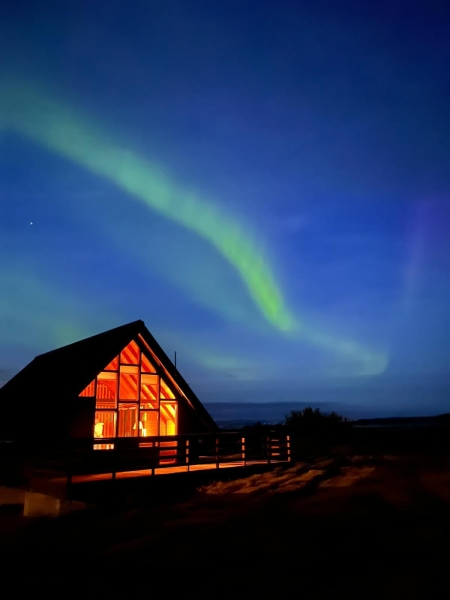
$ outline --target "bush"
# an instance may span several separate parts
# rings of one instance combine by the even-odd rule
[[[309,407],[299,411],[293,411],[285,417],[284,426],[294,433],[307,435],[312,434],[316,435],[329,434],[339,431],[348,430],[350,424],[349,420],[334,412],[328,413],[322,413],[319,409],[315,409]]]

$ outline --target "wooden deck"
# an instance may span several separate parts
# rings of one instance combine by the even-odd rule
[[[243,461],[221,462],[218,466],[214,463],[199,464],[187,466],[188,465],[177,465],[169,467],[166,466],[153,469],[130,470],[113,473],[102,473],[83,475],[76,475],[72,477],[72,484],[106,480],[156,476],[161,475],[169,475],[193,472],[206,471],[213,471],[219,469],[224,469],[250,467],[264,465],[268,464],[266,460],[255,460],[251,461]],[[66,477],[57,477],[52,480],[61,483],[66,481]],[[278,464],[288,462],[287,460],[272,460],[270,464]]]
[[[150,438],[136,438],[81,439],[66,441],[44,440],[38,444],[34,442],[27,447],[18,449],[29,458],[26,464],[28,488],[70,498],[77,488],[103,481],[108,488],[116,482],[122,481],[119,487],[123,489],[128,479],[131,487],[146,478],[165,482],[174,479],[174,485],[187,485],[181,481],[191,480],[191,484],[227,470],[260,469],[270,465],[289,462],[291,458],[290,440],[289,435],[265,436],[258,435],[243,436],[241,432],[219,433],[215,434],[176,436],[162,436]],[[174,477],[160,477],[165,475]]]

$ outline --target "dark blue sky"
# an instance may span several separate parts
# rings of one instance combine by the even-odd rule
[[[353,414],[428,414],[450,410],[450,29],[450,10],[447,2],[329,2],[218,0],[16,2],[3,2],[0,14],[0,127],[0,363],[4,379],[38,353],[141,317],[171,357],[177,349],[179,367],[203,401],[325,402]]]

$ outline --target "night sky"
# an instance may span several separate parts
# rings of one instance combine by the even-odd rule
[[[450,8],[447,2],[252,0],[5,1],[0,11],[0,380],[6,380],[37,354],[133,320],[142,319],[171,358],[176,350],[179,369],[203,402],[304,402],[354,416],[433,414],[450,411]]]

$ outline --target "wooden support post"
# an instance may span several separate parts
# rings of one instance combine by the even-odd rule
[[[271,440],[269,435],[267,438],[266,436],[266,448],[268,460],[268,464],[271,464]]]
[[[242,437],[241,440],[241,445],[242,459],[245,467],[246,465],[246,442],[245,437]]]
[[[286,437],[287,456],[287,458],[288,462],[291,462],[291,446],[290,437],[288,434]]]
[[[72,486],[73,476],[73,452],[71,443],[69,441],[67,452],[67,485],[66,494],[68,499],[72,498],[71,497]]]
[[[215,451],[216,463],[216,467],[218,470],[220,461],[219,448],[219,440],[220,439],[216,438],[215,443]]]

